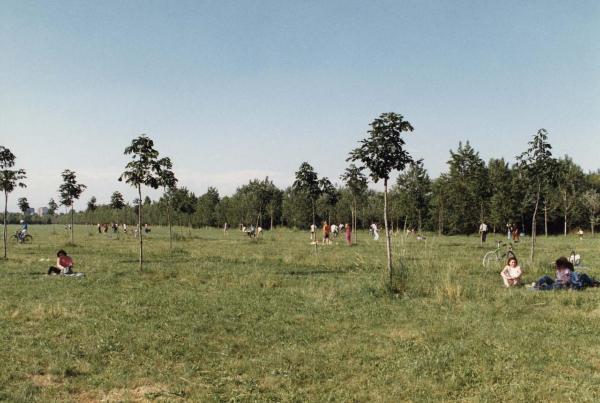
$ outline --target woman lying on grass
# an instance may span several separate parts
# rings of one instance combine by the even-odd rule
[[[503,280],[505,287],[517,286],[519,283],[521,278],[522,272],[517,260],[515,257],[511,256],[508,260],[506,265],[500,274]]]
[[[549,276],[545,275],[533,284],[533,288],[539,290],[572,289],[579,290],[588,287],[596,287],[600,285],[600,282],[599,282],[586,274],[574,271],[573,263],[569,261],[566,257],[560,257],[555,261],[556,271],[556,279],[553,279]]]
[[[74,274],[72,269],[73,265],[73,259],[67,255],[66,251],[61,249],[57,253],[57,258],[56,267],[52,266],[48,268],[48,275],[55,274],[61,274],[65,275],[70,274]]]

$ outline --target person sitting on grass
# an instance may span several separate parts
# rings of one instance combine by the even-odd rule
[[[573,263],[563,256],[557,259],[555,263],[556,269],[556,279],[553,279],[549,276],[545,275],[533,284],[533,288],[539,290],[571,289],[580,290],[587,287],[598,287],[600,282],[587,275],[587,274],[574,271]]]
[[[508,260],[506,265],[500,274],[504,283],[504,285],[508,288],[512,286],[517,286],[521,280],[522,271],[520,267],[516,258],[511,256]]]
[[[67,252],[61,249],[57,253],[57,258],[56,267],[52,266],[48,268],[48,275],[55,274],[60,274],[64,275],[69,274],[73,274],[73,259],[67,255]]]

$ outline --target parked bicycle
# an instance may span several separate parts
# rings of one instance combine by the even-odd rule
[[[512,243],[507,243],[500,241],[496,241],[497,246],[495,250],[487,252],[484,256],[482,261],[485,268],[491,268],[506,263],[507,259],[511,257],[517,258],[513,251],[513,247]]]
[[[18,243],[31,243],[33,239],[33,238],[30,234],[24,233],[20,230],[17,230],[16,233],[11,236],[11,240],[12,239]]]

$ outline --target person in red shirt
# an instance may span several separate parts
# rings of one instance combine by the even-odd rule
[[[48,275],[55,274],[72,274],[73,272],[72,267],[73,269],[73,259],[69,256],[68,256],[67,252],[61,249],[57,252],[57,256],[56,267],[52,266],[48,269]]]

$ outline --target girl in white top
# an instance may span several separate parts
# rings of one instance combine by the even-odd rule
[[[510,257],[507,262],[507,264],[501,272],[500,274],[506,287],[516,286],[519,284],[522,273],[521,269],[516,258],[514,257]]]

